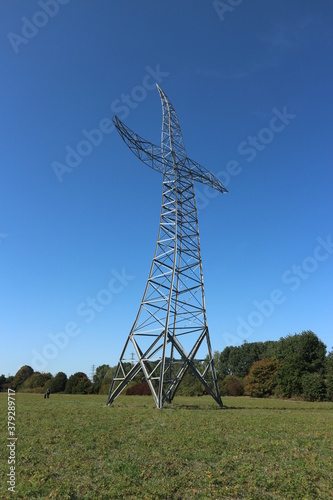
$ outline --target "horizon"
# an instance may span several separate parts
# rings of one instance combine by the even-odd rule
[[[114,366],[107,363],[102,363],[97,366],[92,364],[90,371],[85,372],[79,371],[85,374],[91,381],[93,384],[93,377],[96,373],[96,369],[104,365],[108,365],[110,369],[117,367],[117,362]],[[261,342],[265,343],[266,342],[278,342],[282,339],[286,337],[282,337],[277,340],[269,340],[253,342],[246,342],[246,338],[241,345],[233,346],[227,346],[223,349],[230,348],[241,348],[245,344],[256,344]],[[76,372],[69,374],[60,370],[53,373],[46,371],[42,371],[34,370],[34,373],[49,374],[54,377],[60,372],[64,373],[68,378],[78,372]],[[291,337],[296,335],[300,335],[306,332],[311,332],[311,330],[307,330],[305,331],[293,334],[289,334],[287,337]],[[330,352],[333,352],[333,348],[330,349],[324,344],[326,348],[326,358]],[[214,350],[214,358],[217,351],[220,354],[224,351]],[[14,374],[8,374],[7,377],[8,378],[15,375],[17,372]],[[318,339],[322,342],[319,336],[312,332],[316,335]],[[22,365],[20,368],[24,366],[31,366],[29,365]]]

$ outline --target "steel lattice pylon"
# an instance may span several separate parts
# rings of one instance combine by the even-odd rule
[[[113,120],[117,129],[125,143],[140,160],[155,170],[163,174],[163,186],[162,205],[159,230],[155,252],[146,286],[137,316],[121,354],[108,396],[107,404],[110,405],[141,370],[149,386],[157,407],[162,408],[165,401],[171,402],[185,374],[189,370],[199,379],[208,394],[222,407],[222,402],[219,392],[206,316],[204,288],[197,211],[193,182],[198,181],[223,193],[227,191],[216,177],[197,163],[187,157],[180,127],[176,113],[171,103],[161,88],[157,85],[162,104],[163,116],[161,148],[143,139],[127,127],[115,116]]]

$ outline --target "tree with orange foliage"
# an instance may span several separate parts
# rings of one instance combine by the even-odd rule
[[[245,393],[253,397],[268,397],[272,395],[277,385],[276,375],[280,367],[280,363],[276,360],[270,358],[266,358],[259,361],[253,363],[250,370],[249,374],[244,379],[245,384],[244,389],[245,389]]]

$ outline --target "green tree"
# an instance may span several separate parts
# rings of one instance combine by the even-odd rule
[[[43,392],[43,388],[46,383],[53,377],[50,373],[43,373],[35,372],[27,379],[25,381],[20,387],[20,390],[26,392]]]
[[[274,358],[276,357],[275,353],[278,342],[274,341],[258,342],[249,343],[245,341],[241,346],[228,346],[219,354],[219,368],[220,380],[227,375],[232,375],[243,379],[248,374],[253,363],[262,359],[269,358]]]
[[[221,396],[242,396],[244,393],[244,388],[242,379],[239,379],[239,378],[232,375],[227,375],[219,384],[219,388]]]
[[[34,371],[30,366],[26,365],[23,365],[18,371],[14,377],[13,381],[12,382],[12,388],[16,390],[18,390],[23,383],[34,373]]]
[[[221,372],[222,368],[220,365],[220,355],[219,351],[215,350],[213,354],[213,361],[217,377],[220,378],[222,374]],[[206,358],[206,362],[207,362],[209,358],[207,354]]]
[[[227,346],[223,351],[219,353],[219,359],[218,364],[219,370],[218,368],[219,378],[221,379],[230,373],[229,360],[230,352],[232,348],[233,347]]]
[[[105,395],[108,394],[110,389],[113,378],[115,372],[117,367],[115,366],[110,368],[109,368],[105,374],[101,383],[98,393],[101,394]]]
[[[65,389],[65,393],[72,394],[86,394],[90,392],[91,386],[91,382],[90,380],[85,373],[81,372],[77,372],[69,377],[68,381],[67,381]]]
[[[249,373],[245,378],[244,382],[245,384],[244,388],[246,393],[253,397],[268,397],[273,394],[277,384],[276,376],[280,366],[278,361],[270,358],[267,358],[253,363]]]
[[[0,375],[0,392],[2,391],[4,386],[6,382],[6,378],[5,375],[1,374],[3,375]]]
[[[64,392],[65,390],[66,385],[67,381],[67,375],[63,372],[58,372],[53,378],[48,381],[44,387],[44,391],[45,390],[49,389],[51,393],[55,393]]]
[[[107,364],[103,364],[96,368],[95,374],[94,374],[93,378],[93,382],[94,388],[93,386],[94,393],[98,394],[101,388],[103,381],[105,377],[108,373],[111,367]],[[110,383],[111,385],[111,381],[110,379]]]
[[[296,396],[301,396],[303,391],[302,382],[302,377],[304,373],[319,373],[323,375],[325,367],[325,363],[326,345],[311,331],[303,331],[301,334],[297,334],[280,339],[277,347],[276,354],[281,363],[281,367],[277,374],[277,379],[279,388],[283,396],[287,397]]]
[[[314,372],[314,373],[305,372],[302,376],[302,390],[303,396],[306,401],[321,401],[325,399],[326,393],[326,388],[323,376],[319,373]]]
[[[13,388],[12,383],[13,385],[14,376],[10,376],[4,379],[1,379],[3,382],[1,386],[1,387],[0,391],[3,392],[7,391],[9,387],[10,388]],[[4,377],[4,375],[0,376],[3,377]]]
[[[327,400],[332,401],[333,401],[333,351],[330,351],[326,358],[325,363],[325,370],[326,386],[327,390],[326,395]]]
[[[176,394],[180,396],[202,396],[205,390],[204,387],[190,369],[188,369],[183,378],[180,384]]]

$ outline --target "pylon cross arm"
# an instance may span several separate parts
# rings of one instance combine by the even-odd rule
[[[219,179],[204,167],[187,157],[178,160],[175,154],[167,156],[163,154],[162,148],[144,139],[128,127],[115,115],[113,121],[124,142],[140,160],[154,170],[164,174],[165,168],[180,169],[183,175],[190,175],[194,181],[200,182],[222,193],[226,193],[227,189],[222,184]]]

